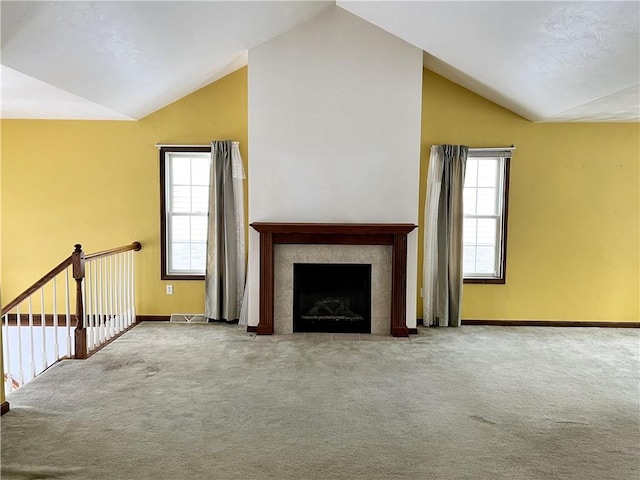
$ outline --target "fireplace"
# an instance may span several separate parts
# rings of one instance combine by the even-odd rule
[[[371,264],[336,264],[294,263],[293,268],[293,332],[360,333],[371,333]]]
[[[251,330],[259,334],[288,333],[292,332],[293,303],[292,290],[279,289],[274,280],[275,267],[283,270],[282,276],[285,280],[293,277],[293,268],[282,262],[274,262],[274,247],[289,247],[289,251],[298,249],[298,247],[322,250],[326,247],[334,248],[347,247],[362,251],[369,249],[386,251],[390,253],[387,264],[373,265],[374,270],[387,271],[388,289],[381,285],[380,278],[386,275],[373,275],[372,292],[373,315],[371,333],[408,337],[409,331],[406,324],[407,278],[407,234],[417,227],[413,224],[335,224],[254,222],[250,225],[260,233],[260,241],[259,324]],[[279,327],[273,319],[285,316],[289,318],[289,326]],[[331,263],[376,263],[375,258],[371,261],[341,261]],[[304,259],[301,263],[319,263]],[[322,259],[321,263],[330,263]]]

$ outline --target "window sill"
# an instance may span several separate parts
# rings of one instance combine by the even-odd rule
[[[162,274],[161,276],[161,280],[198,280],[202,281],[205,280],[205,275],[201,275],[175,274]]]
[[[506,279],[504,278],[464,278],[463,281],[464,284],[506,284]]]

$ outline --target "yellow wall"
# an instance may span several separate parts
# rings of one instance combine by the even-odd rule
[[[463,295],[463,319],[512,319],[615,321],[638,321],[640,300],[639,265],[639,204],[640,125],[636,123],[532,123],[425,69],[423,85],[423,106],[420,204],[423,211],[430,145],[451,143],[480,147],[516,145],[511,167],[507,254],[507,285],[465,285]],[[422,228],[419,259],[422,263]]]
[[[147,315],[167,315],[173,313],[202,313],[204,300],[204,281],[177,281],[165,282],[160,280],[160,252],[159,159],[155,143],[178,144],[207,144],[213,139],[237,139],[246,167],[247,155],[247,69],[244,68],[136,122],[7,120],[2,121],[2,269],[3,298],[5,303],[72,252],[74,243],[81,243],[86,253],[139,241],[144,248],[136,254],[138,314]],[[174,284],[174,295],[165,295],[165,283]]]
[[[534,124],[426,70],[423,85],[422,163],[420,212],[423,208],[429,148],[430,144],[459,143],[474,146],[517,145],[512,163],[506,285],[466,285],[464,291],[463,318],[639,321],[639,186],[640,126],[636,124]],[[61,121],[2,121],[2,284],[5,303],[69,253],[74,243],[81,242],[88,253],[139,239],[144,249],[137,254],[138,312],[144,316],[203,311],[203,281],[160,281],[159,220],[159,162],[155,143],[207,143],[212,139],[239,139],[243,158],[247,163],[247,72],[246,67],[137,122]],[[165,296],[165,283],[174,283],[174,296]]]

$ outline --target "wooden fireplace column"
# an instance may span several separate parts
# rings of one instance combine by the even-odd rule
[[[338,223],[333,224],[313,223],[277,223],[255,222],[250,225],[260,233],[260,296],[259,323],[256,330],[257,334],[274,334],[274,260],[273,249],[275,244],[323,244],[346,245],[392,245],[392,288],[390,328],[390,334],[397,337],[408,336],[409,331],[406,325],[406,277],[407,255],[407,235],[418,226],[411,224],[360,224]]]

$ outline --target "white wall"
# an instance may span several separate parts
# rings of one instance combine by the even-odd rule
[[[249,51],[249,221],[293,222],[418,223],[418,205],[422,72],[422,51],[339,8],[335,7],[303,24]],[[415,326],[416,298],[417,232],[409,237],[407,320],[409,326]],[[252,287],[258,285],[258,234],[251,229],[249,250],[250,260],[249,282]],[[258,292],[253,287],[250,296],[249,325],[258,323]]]

